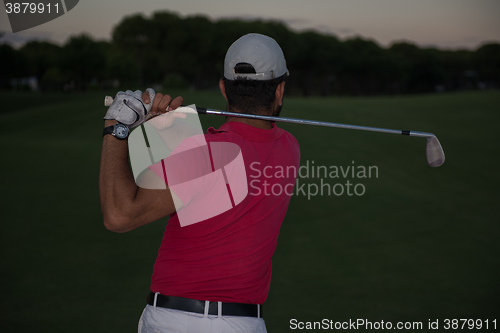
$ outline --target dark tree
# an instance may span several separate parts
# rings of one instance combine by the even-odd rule
[[[62,69],[74,85],[76,90],[84,90],[88,88],[91,83],[97,84],[101,80],[106,77],[106,54],[109,44],[105,42],[96,42],[89,35],[84,34],[71,37],[62,49],[60,61]]]
[[[159,50],[158,40],[160,31],[156,29],[152,21],[139,14],[125,17],[114,29],[112,34],[113,42],[122,52],[127,53],[133,57],[137,65],[139,84],[141,87],[147,82],[145,74],[145,70],[156,63],[154,62],[156,54]]]
[[[10,82],[14,79],[18,79],[27,76],[26,64],[26,60],[21,52],[15,49],[8,44],[0,44],[0,89],[9,89],[13,88]]]

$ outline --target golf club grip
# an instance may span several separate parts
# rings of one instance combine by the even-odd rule
[[[198,114],[207,114],[207,108],[200,107],[196,107],[196,110]],[[184,106],[183,104],[182,106]]]
[[[112,104],[114,99],[110,96],[105,96],[105,98],[104,105],[108,107]],[[206,114],[207,112],[207,108],[200,107],[196,107],[196,110],[198,114]],[[187,105],[180,105],[184,107]]]

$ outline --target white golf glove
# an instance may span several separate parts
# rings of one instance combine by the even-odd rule
[[[149,93],[150,100],[150,104],[145,104],[142,99],[142,91],[138,90],[134,92],[130,90],[123,92],[122,91],[118,92],[111,106],[109,107],[104,119],[109,120],[116,120],[121,123],[128,126],[130,129],[136,127],[144,123],[152,107],[155,96],[155,90],[149,88],[145,91]]]

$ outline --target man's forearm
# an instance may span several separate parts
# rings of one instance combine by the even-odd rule
[[[103,139],[100,167],[99,190],[102,211],[105,225],[111,224],[113,220],[119,219],[126,215],[127,207],[130,207],[136,195],[138,187],[135,183],[133,175],[128,162],[128,140],[120,140],[110,135],[106,135]],[[108,120],[105,123],[105,127],[118,123],[116,121]]]
[[[174,213],[176,205],[169,190],[164,186],[154,191],[155,186],[149,186],[153,184],[157,186],[162,179],[152,172],[146,172],[143,176],[145,186],[137,187],[128,159],[128,141],[119,139],[111,135],[106,135],[103,139],[100,168],[99,187],[100,200],[105,225],[109,230],[117,232],[126,232],[146,224],[150,223]],[[165,96],[157,93],[153,105],[151,100],[151,91],[141,95],[144,104],[138,106],[135,93],[125,93],[124,99],[128,97],[127,108],[109,109],[106,115],[106,119],[116,119],[120,117],[127,121],[130,120],[130,111],[134,112],[140,119],[136,126],[146,119],[147,115],[142,115],[144,107],[153,114],[159,114],[171,104],[173,110],[182,104],[182,98],[178,97],[172,101],[170,96]],[[105,120],[105,128],[117,124],[117,120]],[[178,203],[178,207],[183,206]]]

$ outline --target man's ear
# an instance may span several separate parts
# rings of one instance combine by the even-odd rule
[[[221,78],[219,82],[219,87],[222,94],[226,100],[227,102],[227,95],[226,97],[225,87],[224,80]]]
[[[277,86],[275,96],[276,100],[280,106],[283,104],[283,98],[284,94],[285,82],[283,81]]]

